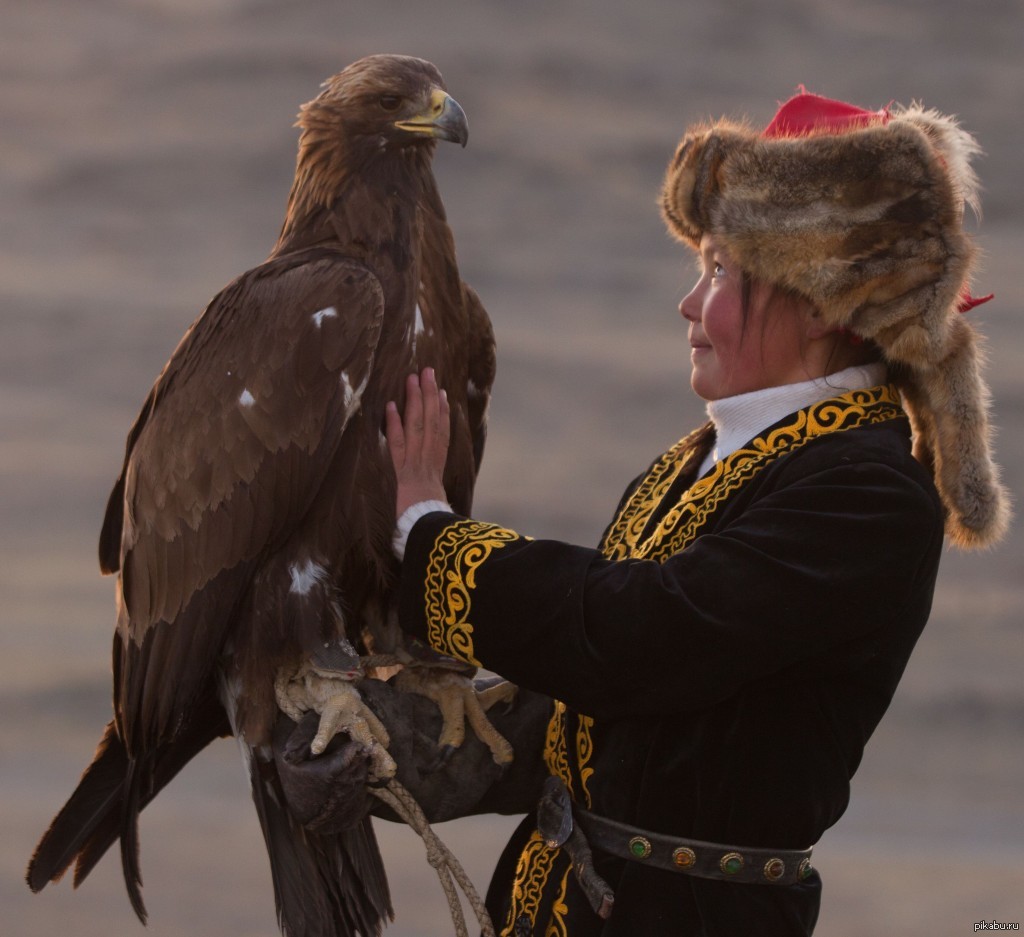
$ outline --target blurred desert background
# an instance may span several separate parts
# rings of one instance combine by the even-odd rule
[[[971,316],[988,335],[1000,459],[1012,491],[1024,480],[1024,185],[1024,3],[1020,0],[782,0],[475,0],[290,0],[5,0],[0,6],[0,765],[0,933],[17,937],[140,935],[111,853],[77,893],[66,882],[32,897],[21,876],[35,842],[75,784],[109,715],[113,583],[98,576],[95,548],[104,504],[121,462],[125,435],[148,388],[187,325],[226,281],[265,258],[277,235],[294,164],[296,111],[325,77],[364,54],[389,50],[434,60],[470,118],[469,147],[441,147],[436,165],[466,279],[478,289],[492,317],[499,345],[499,369],[476,513],[531,534],[594,543],[627,480],[702,417],[687,383],[688,350],[676,308],[694,268],[665,234],[654,203],[663,169],[686,123],[723,113],[764,123],[797,86],[872,107],[915,99],[960,117],[987,150],[978,167],[986,188],[979,237],[986,259],[974,291],[998,296]],[[1020,922],[1024,914],[1024,566],[1020,523],[1002,548],[983,555],[946,555],[931,620],[891,710],[854,781],[852,806],[815,852],[825,883],[821,937],[955,937],[984,921]],[[235,743],[223,740],[194,762],[141,818],[142,861],[152,937],[276,935],[268,865]],[[391,937],[451,934],[444,898],[418,840],[406,830],[378,823],[397,906]],[[478,817],[439,828],[482,889],[513,819]]]

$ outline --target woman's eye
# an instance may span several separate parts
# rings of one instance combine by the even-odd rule
[[[719,262],[714,262],[712,270],[712,275],[715,279],[725,275],[725,269]]]
[[[387,111],[392,111],[397,110],[401,103],[401,97],[397,95],[386,94],[380,96],[379,103],[382,108]]]

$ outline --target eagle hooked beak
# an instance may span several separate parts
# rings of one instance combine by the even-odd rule
[[[447,93],[439,89],[434,89],[431,95],[430,103],[426,111],[409,119],[395,122],[394,127],[413,133],[426,135],[434,138],[458,143],[465,147],[468,139],[468,122],[462,107]]]

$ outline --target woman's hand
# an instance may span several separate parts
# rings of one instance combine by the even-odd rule
[[[397,480],[396,517],[400,517],[409,506],[425,500],[448,500],[442,482],[450,438],[450,413],[447,397],[444,391],[438,389],[433,368],[425,368],[420,376],[413,374],[408,377],[406,385],[406,401],[404,418],[400,416],[395,402],[389,401],[386,408],[386,433],[389,450]]]

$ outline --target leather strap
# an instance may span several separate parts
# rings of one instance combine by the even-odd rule
[[[573,817],[592,847],[615,856],[662,869],[705,878],[764,885],[789,885],[803,882],[813,871],[810,861],[812,849],[790,850],[739,847],[653,833],[598,816],[574,805]]]

